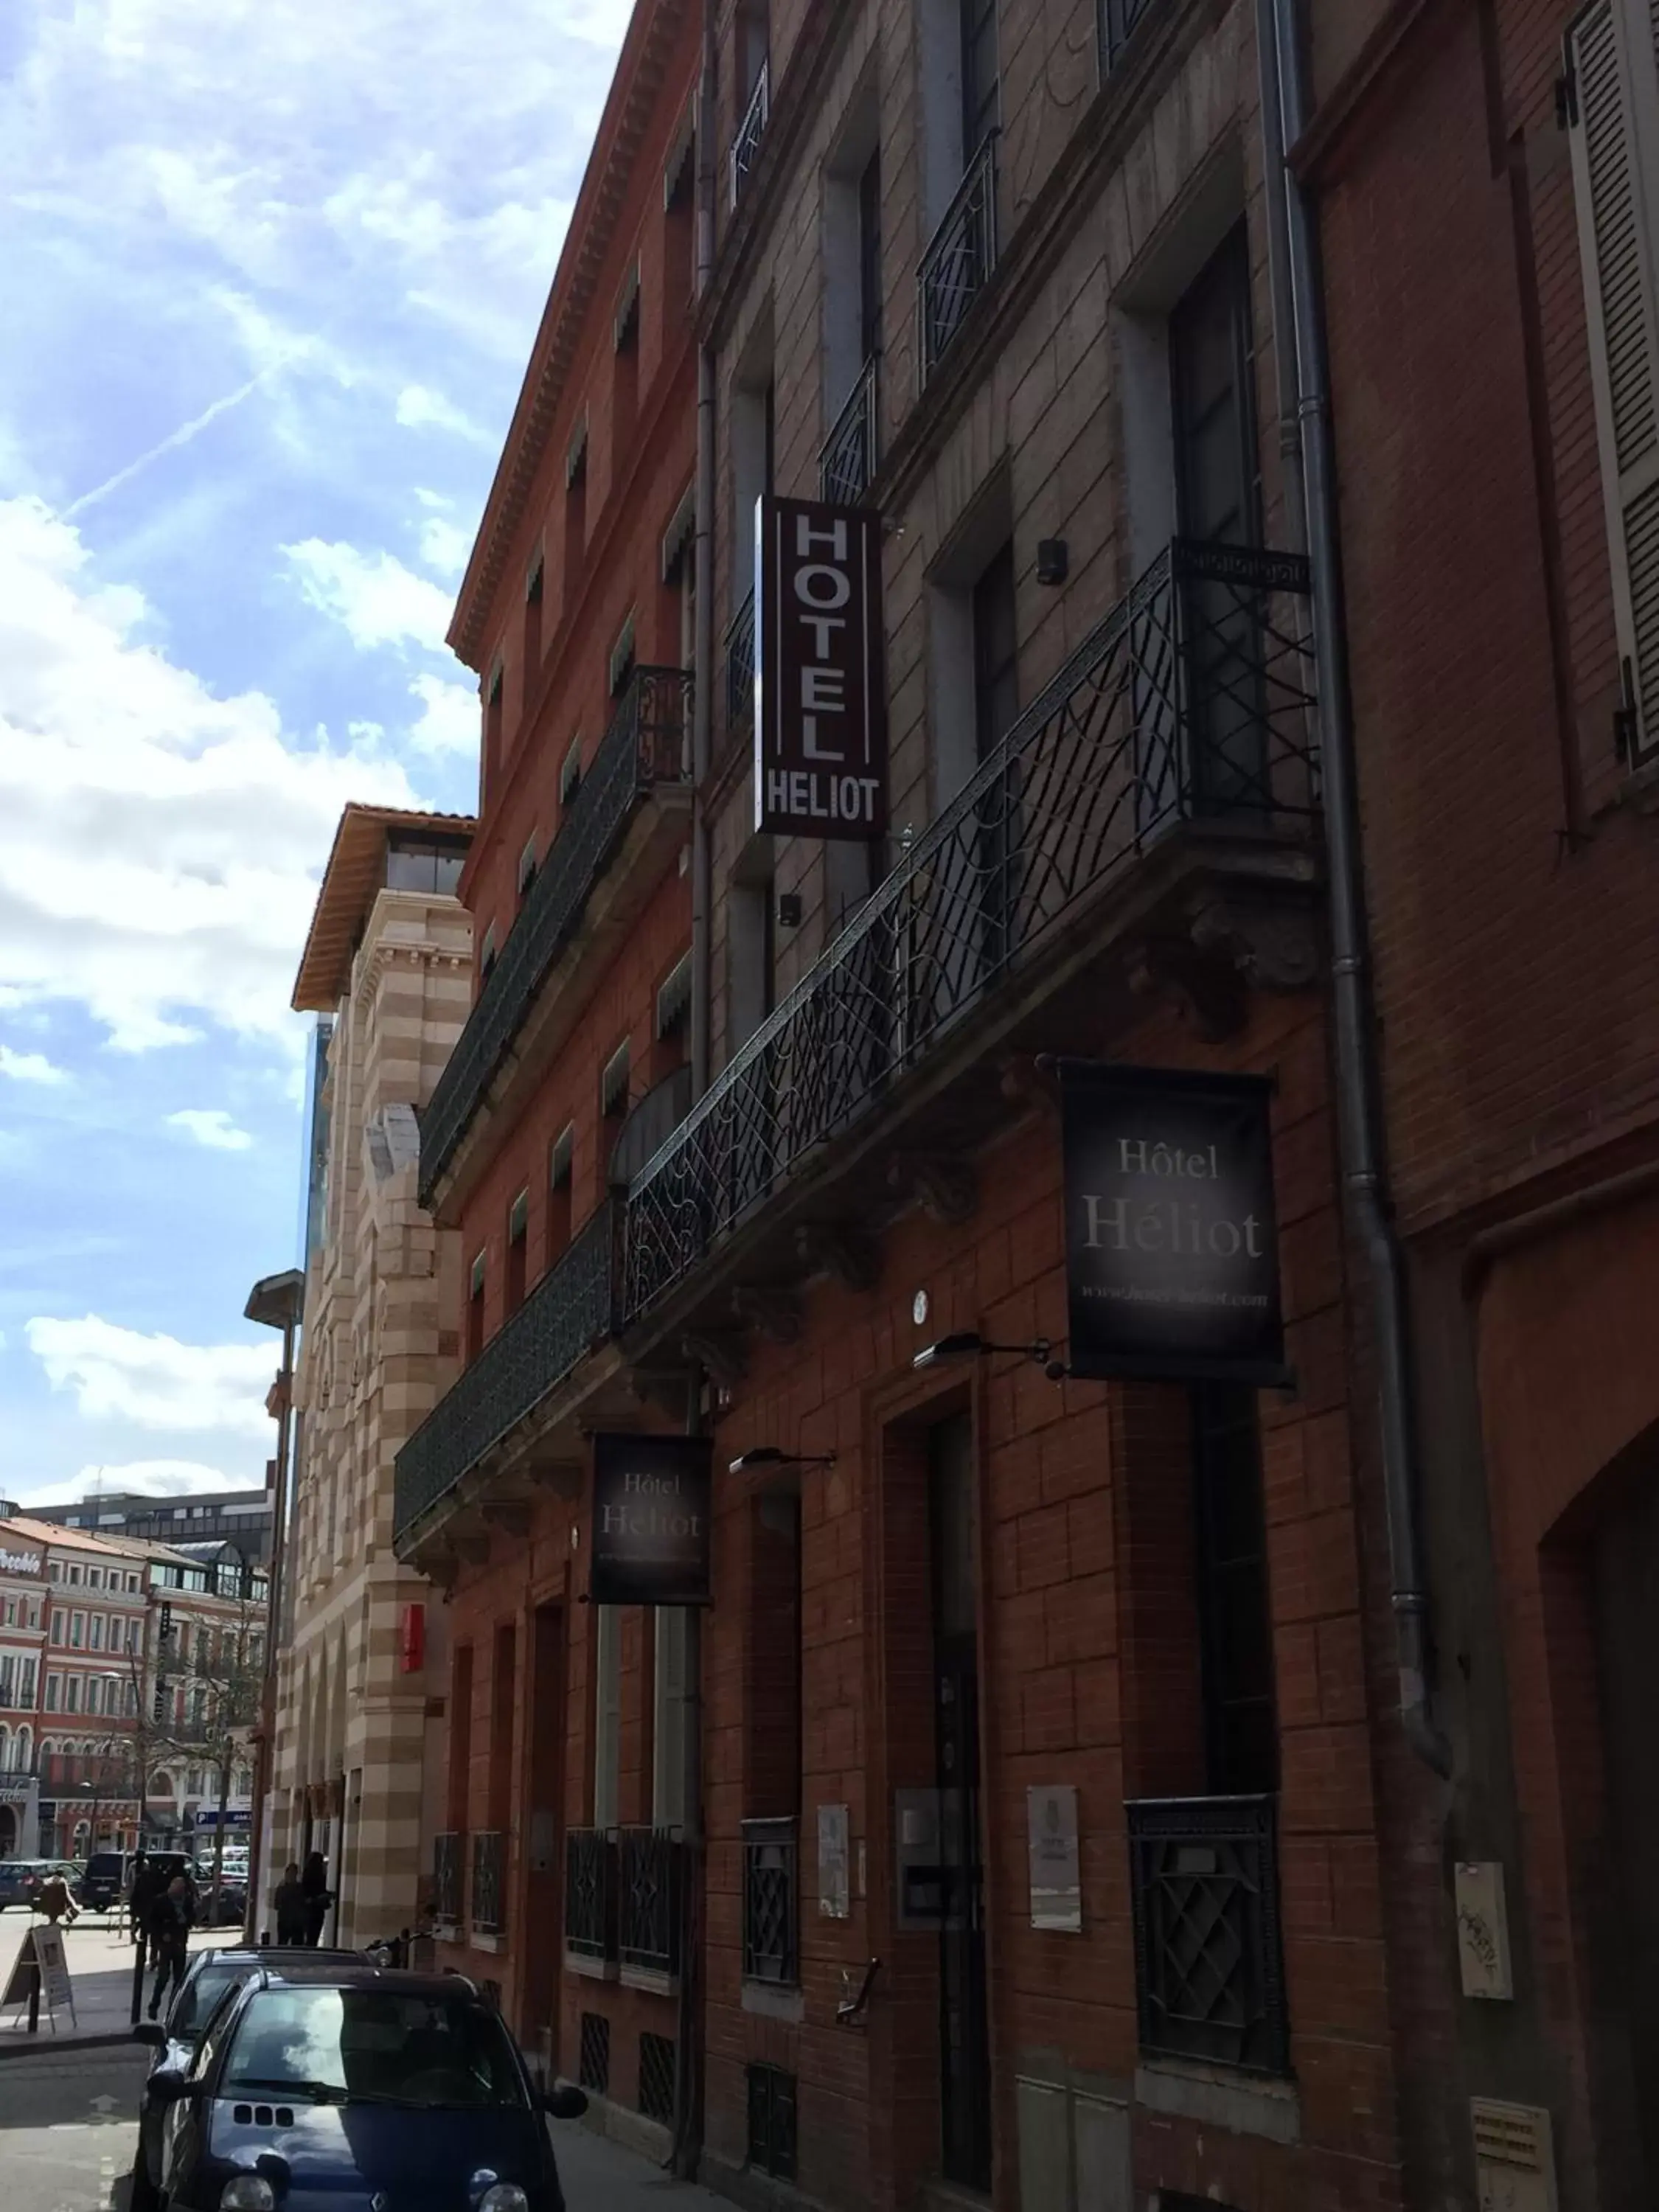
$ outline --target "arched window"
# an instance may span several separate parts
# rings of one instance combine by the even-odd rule
[[[6,1771],[9,1765],[9,1756],[10,1737],[9,1731],[3,1724],[0,1724],[0,1771]]]
[[[15,1741],[13,1758],[14,1771],[28,1771],[33,1749],[31,1729],[26,1726],[18,1729]]]

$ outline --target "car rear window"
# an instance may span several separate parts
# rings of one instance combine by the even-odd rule
[[[220,2094],[283,2093],[432,2109],[525,2106],[524,2088],[499,2019],[477,1999],[381,1988],[351,1990],[288,1988],[263,1990],[250,1999],[237,2026],[220,2087]]]
[[[120,1876],[123,1871],[123,1859],[119,1854],[94,1853],[86,1862],[86,1874],[90,1877]]]

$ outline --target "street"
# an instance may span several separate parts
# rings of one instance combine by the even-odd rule
[[[68,2046],[9,2059],[0,2068],[0,2199],[10,2212],[125,2212],[126,2184],[137,2141],[137,2101],[149,2055],[139,2047],[78,2051]]]

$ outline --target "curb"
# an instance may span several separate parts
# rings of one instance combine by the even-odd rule
[[[56,2051],[70,2053],[89,2050],[133,2045],[130,2027],[117,2033],[94,2033],[53,2036],[49,2032],[32,2036],[22,2031],[7,2031],[0,2043],[0,2064],[9,2059],[21,2059]]]

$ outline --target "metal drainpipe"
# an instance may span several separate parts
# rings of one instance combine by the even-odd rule
[[[1419,1512],[1419,1476],[1404,1267],[1386,1190],[1382,1117],[1370,990],[1358,786],[1337,547],[1336,496],[1325,337],[1314,224],[1309,198],[1285,157],[1306,125],[1306,99],[1296,0],[1260,0],[1259,20],[1269,32],[1277,67],[1279,138],[1267,146],[1268,167],[1280,166],[1285,185],[1285,252],[1294,322],[1298,416],[1313,592],[1313,619],[1329,879],[1337,1085],[1345,1189],[1373,1277],[1383,1471],[1402,1728],[1413,1751],[1437,1774],[1450,1777],[1454,1757],[1431,1706],[1426,1590]]]
[[[715,493],[715,392],[713,349],[705,338],[699,340],[694,556],[696,666],[693,711],[692,949],[691,1066],[693,1097],[702,1097],[710,1079],[710,957],[712,879],[710,840],[702,794],[710,764],[715,670],[713,525]],[[714,0],[706,0],[703,14],[703,51],[696,125],[696,300],[700,309],[711,281],[714,252],[716,33]]]

